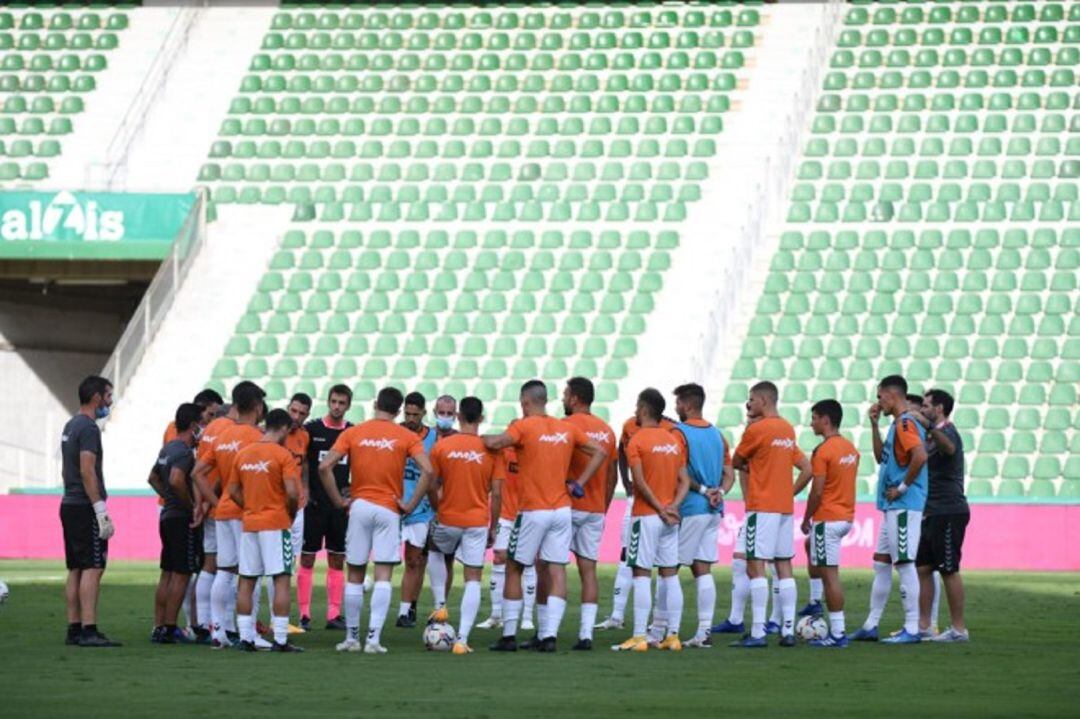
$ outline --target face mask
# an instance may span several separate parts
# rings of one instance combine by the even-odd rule
[[[454,423],[454,418],[450,417],[436,416],[436,427],[440,430],[446,431],[452,428]]]
[[[103,419],[110,415],[110,407],[106,406],[99,406],[95,411],[95,419]]]

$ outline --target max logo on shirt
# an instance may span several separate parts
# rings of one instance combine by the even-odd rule
[[[247,463],[241,464],[239,469],[243,471],[259,473],[269,473],[270,469],[269,470],[270,461],[261,461],[259,462]]]
[[[363,439],[358,442],[358,446],[363,447],[370,447],[380,451],[384,450],[389,451],[393,450],[396,443],[396,439],[387,439]]]
[[[478,451],[452,451],[446,455],[448,459],[458,459],[462,460],[466,463],[471,463],[482,464],[483,462],[484,454]]]
[[[540,435],[538,439],[541,442],[555,444],[569,444],[568,433],[564,432],[556,433]]]
[[[855,465],[857,462],[857,455],[853,454],[849,454],[844,456],[839,459],[839,465],[843,466],[848,465]]]
[[[209,435],[203,434],[200,439],[200,442],[203,443],[212,444],[216,439],[216,435]]]
[[[656,445],[651,448],[651,453],[658,454],[677,455],[679,451],[677,444],[665,444],[663,445]]]
[[[790,439],[777,438],[771,441],[771,447],[778,447],[786,449],[792,449],[796,446],[794,440]]]
[[[231,442],[226,444],[220,444],[215,447],[215,451],[230,452],[237,452],[240,448],[240,440],[235,440]]]
[[[611,440],[611,435],[606,432],[586,432],[586,436],[595,441],[602,444],[610,444]]]

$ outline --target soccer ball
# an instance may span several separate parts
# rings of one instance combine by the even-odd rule
[[[456,640],[456,633],[451,625],[444,623],[431,623],[426,626],[423,633],[423,640],[426,647],[429,651],[450,651]]]
[[[0,604],[5,603],[9,596],[10,592],[8,585],[4,581],[0,580]]]
[[[799,619],[796,624],[795,631],[798,636],[804,641],[808,641],[825,638],[829,632],[829,628],[827,623],[822,617],[812,616],[806,616]]]

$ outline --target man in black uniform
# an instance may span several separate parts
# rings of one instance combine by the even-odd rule
[[[964,620],[964,591],[960,573],[962,546],[970,513],[964,490],[964,451],[962,439],[956,427],[949,419],[954,405],[954,398],[943,390],[933,389],[925,393],[920,420],[928,430],[927,439],[929,486],[916,562],[920,580],[920,631],[929,631],[931,624],[931,608],[934,592],[933,572],[940,573],[949,605],[951,626],[931,639],[940,642],[965,642],[970,639]]]
[[[309,482],[310,495],[304,513],[304,536],[297,581],[297,591],[301,617],[301,628],[309,630],[314,567],[316,555],[325,545],[328,565],[326,580],[327,602],[327,618],[326,629],[345,629],[341,613],[344,585],[345,538],[347,523],[346,511],[335,507],[327,495],[320,481]],[[329,389],[328,412],[325,417],[308,422],[303,426],[310,438],[307,451],[308,477],[318,477],[319,464],[344,430],[352,425],[344,419],[351,405],[352,392],[348,386],[339,383]],[[338,489],[346,493],[350,482],[348,459],[346,455],[333,470]]]
[[[80,383],[78,390],[80,409],[64,427],[61,438],[62,473],[64,492],[60,508],[68,573],[65,592],[68,619],[67,644],[85,647],[113,647],[121,645],[109,639],[97,629],[97,607],[101,580],[107,561],[108,540],[116,531],[106,509],[107,494],[102,473],[102,450],[100,430],[95,421],[107,416],[113,400],[111,382],[99,376],[89,376]]]
[[[164,501],[159,520],[159,533],[162,544],[160,567],[167,582],[164,593],[163,623],[155,628],[151,638],[151,642],[168,644],[191,641],[177,627],[179,609],[184,600],[191,575],[199,571],[203,562],[202,527],[202,502],[191,476],[195,461],[193,448],[197,441],[197,434],[205,408],[195,403],[180,404],[176,412],[174,426],[177,435],[162,448],[147,481]]]

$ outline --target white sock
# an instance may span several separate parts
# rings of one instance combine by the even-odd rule
[[[540,635],[542,639],[549,637],[553,638],[557,636],[565,611],[567,603],[564,598],[553,596],[549,596],[547,604],[547,617],[545,625],[543,629],[545,633]]]
[[[548,604],[546,602],[536,604],[536,635],[543,638],[547,629],[548,613]]]
[[[665,614],[667,621],[667,634],[678,635],[680,628],[684,602],[683,594],[679,577],[675,575],[670,577],[663,577],[659,580],[666,585],[665,596]]]
[[[770,565],[771,577],[771,595],[772,601],[769,619],[769,623],[781,624],[782,618],[782,613],[779,588],[779,579],[774,565]]]
[[[884,611],[892,588],[892,564],[873,561],[874,576],[872,582],[869,614],[863,628],[868,630],[877,627]]]
[[[731,608],[728,621],[733,624],[740,624],[744,622],[745,607],[750,591],[746,560],[737,558],[732,560],[732,575]]]
[[[201,571],[196,582],[196,611],[199,622],[202,627],[209,629],[213,626],[213,616],[211,608],[211,597],[212,587],[217,573]]]
[[[794,621],[797,599],[797,584],[794,578],[787,578],[778,580],[782,620],[781,623],[781,631],[784,636],[789,635],[794,633]]]
[[[225,635],[226,619],[228,608],[229,581],[227,572],[220,571],[215,574],[213,579],[210,599],[211,609],[210,613],[211,623],[214,638],[223,639]]]
[[[389,609],[391,598],[391,583],[387,581],[376,581],[372,590],[369,625],[366,643],[371,644],[379,644],[381,639],[381,632]]]
[[[504,625],[503,636],[512,637],[516,635],[519,622],[523,606],[523,600],[519,599],[515,600],[504,598],[503,605],[503,615]]]
[[[268,601],[268,612],[272,618],[273,615],[273,610],[276,594],[275,586],[273,577],[264,577],[262,580],[266,590],[266,594]]]
[[[904,628],[911,634],[918,634],[919,630],[918,622],[919,616],[919,584],[917,571],[913,562],[907,562],[897,565],[899,579],[901,600],[904,613]]]
[[[812,603],[821,601],[823,596],[823,580],[819,578],[809,578],[809,601]]]
[[[502,618],[503,593],[505,584],[505,564],[492,565],[490,585],[491,616],[497,618]]]
[[[695,580],[698,624],[696,633],[702,637],[708,633],[713,623],[716,598],[716,584],[712,572],[699,576]]]
[[[654,608],[650,629],[650,637],[661,640],[666,636],[668,623],[667,608],[667,585],[663,578],[658,577],[655,587]]]
[[[647,630],[649,616],[652,606],[652,590],[650,576],[635,576],[632,583],[633,589],[633,637],[644,636]]]
[[[593,636],[593,629],[596,619],[598,608],[597,603],[582,603],[581,608],[579,634],[579,639],[587,639],[591,640]]]
[[[443,608],[446,603],[446,593],[447,573],[444,554],[434,551],[430,551],[427,564],[427,572],[435,609]]]
[[[228,585],[228,590],[226,612],[224,620],[224,626],[227,631],[237,631],[236,618],[237,593],[238,589],[238,575],[234,573],[226,573]]]
[[[280,645],[287,643],[288,637],[288,631],[289,617],[272,615],[271,618],[271,625],[274,642]]]
[[[187,626],[193,626],[191,609],[193,598],[195,582],[195,577],[189,576],[188,584],[185,590],[184,597],[182,604],[182,608]]]
[[[751,614],[752,618],[751,633],[752,638],[760,638],[765,636],[764,626],[769,595],[768,581],[763,577],[757,577],[749,580],[749,590],[751,602]]]
[[[345,587],[343,597],[343,612],[346,625],[346,639],[359,641],[359,629],[364,597],[363,583],[354,583],[348,582]]]
[[[523,618],[531,620],[533,616],[533,610],[536,600],[537,573],[535,566],[525,567],[522,575],[523,589],[523,600],[522,610],[519,614],[519,619]]]
[[[930,616],[931,628],[939,626],[939,618],[940,600],[942,592],[942,581],[940,572],[935,571],[932,573],[934,584],[934,593],[931,608]]]
[[[251,615],[242,615],[238,617],[239,634],[241,640],[247,642],[253,642],[256,636],[255,627],[255,622]]]
[[[622,621],[625,614],[625,609],[633,582],[633,576],[631,568],[624,562],[620,562],[615,577],[613,592],[613,608],[611,614],[611,618],[617,621]]]
[[[828,614],[830,629],[830,633],[835,637],[842,637],[845,633],[845,618],[843,610],[835,612],[830,611]]]
[[[398,616],[407,616],[411,607],[411,603],[403,601],[399,603],[399,609]]]
[[[460,610],[461,614],[458,638],[461,642],[467,644],[469,634],[473,626],[479,608],[481,596],[480,581],[467,581],[464,586]]]
[[[257,578],[254,584],[252,596],[252,606],[251,617],[257,625],[259,612],[259,607],[262,594],[262,578]]]

